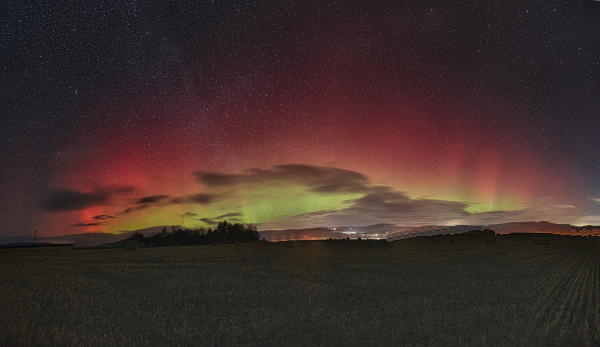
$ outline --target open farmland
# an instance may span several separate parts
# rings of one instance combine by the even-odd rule
[[[424,237],[393,243],[378,242],[376,247],[368,247],[364,241],[352,241],[346,244],[330,241],[297,242],[294,248],[285,248],[282,243],[255,243],[238,245],[150,248],[128,251],[121,249],[72,251],[24,249],[0,250],[0,346],[15,346],[298,346],[596,346],[600,345],[600,286],[599,279],[600,243],[595,239],[555,237],[548,246],[534,245],[531,239],[501,236],[495,245],[486,245],[484,239],[450,241],[450,237],[437,237],[435,243]]]

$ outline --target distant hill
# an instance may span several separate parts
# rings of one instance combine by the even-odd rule
[[[600,235],[600,227],[596,226],[575,227],[568,224],[558,224],[545,221],[538,222],[514,222],[492,225],[465,225],[443,226],[430,225],[415,227],[409,227],[390,224],[379,224],[362,227],[342,227],[299,229],[275,230],[260,231],[261,237],[274,241],[288,239],[295,239],[300,240],[304,239],[327,238],[343,238],[348,237],[355,238],[359,236],[366,237],[385,237],[390,235],[407,234],[405,237],[430,236],[461,233],[473,230],[481,230],[488,229],[493,230],[498,234],[531,233],[548,233],[568,235]]]
[[[84,247],[84,248],[103,249],[121,248],[125,246],[123,245],[130,239],[125,239],[115,242],[98,245],[89,247]]]
[[[117,242],[130,237],[134,232],[140,232],[145,235],[149,235],[153,232],[158,233],[165,227],[166,227],[170,230],[171,226],[160,226],[136,230],[126,230],[115,233],[86,233],[72,234],[53,236],[41,236],[38,230],[37,241],[36,245],[43,242],[50,243],[57,243],[62,244],[69,243],[74,244],[76,248],[89,247]],[[19,243],[26,243],[33,240],[33,235],[29,236],[0,236],[0,242],[4,244]]]
[[[35,243],[31,242],[14,242],[16,243],[0,244],[0,246],[11,246],[15,247],[24,246],[28,246],[47,245],[52,245],[52,243],[44,242],[39,242]]]
[[[57,244],[45,242],[36,243],[30,242],[14,242],[16,243],[2,244],[0,245],[0,249],[23,248],[52,248],[73,247],[73,244]]]

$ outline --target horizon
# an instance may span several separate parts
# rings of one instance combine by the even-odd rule
[[[363,227],[381,223],[413,227],[429,225],[492,225],[515,222],[545,221],[581,227],[600,225],[599,148],[600,71],[597,60],[600,55],[600,6],[592,1],[581,4],[440,4],[371,2],[367,4],[312,7],[301,3],[253,4],[240,8],[208,3],[194,12],[150,2],[117,8],[80,4],[70,10],[55,4],[24,6],[9,3],[3,12],[9,39],[3,55],[3,84],[0,192],[0,240],[28,238],[37,230],[38,239],[92,236],[99,238],[173,225],[191,229],[214,227],[220,221],[257,225],[259,231],[331,227]]]
[[[458,225],[454,226],[430,225],[415,227],[406,227],[390,224],[377,224],[364,227],[322,227],[302,229],[275,229],[259,231],[259,239],[271,242],[285,241],[281,235],[286,235],[287,239],[292,240],[312,241],[333,239],[342,239],[348,237],[352,239],[362,238],[369,239],[375,235],[375,239],[385,239],[390,242],[417,237],[425,237],[462,234],[469,231],[490,229],[497,235],[526,234],[550,234],[564,236],[600,236],[600,226],[574,226],[567,224],[557,224],[546,221],[506,223],[492,225]],[[38,243],[65,244],[63,243],[74,244],[77,248],[93,247],[113,243],[127,239],[137,232],[148,238],[165,228],[169,233],[172,228],[188,229],[180,225],[173,226],[159,226],[143,229],[118,233],[92,233],[72,234],[37,238]],[[0,246],[23,243],[24,244],[34,244],[31,237],[20,236],[8,237],[0,235]]]

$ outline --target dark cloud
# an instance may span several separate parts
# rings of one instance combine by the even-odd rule
[[[193,203],[205,205],[209,204],[219,196],[214,194],[200,193],[197,194],[193,194],[175,198],[169,201],[167,204],[180,204]]]
[[[325,194],[350,193],[361,194],[360,198],[344,201],[347,207],[339,210],[328,210],[312,212],[290,217],[282,217],[287,221],[297,226],[315,226],[346,225],[361,226],[380,223],[404,223],[416,220],[422,223],[446,222],[450,220],[462,220],[467,218],[470,214],[466,211],[467,203],[431,199],[412,199],[403,193],[399,192],[388,186],[381,186],[371,185],[368,178],[363,174],[354,171],[329,167],[320,167],[308,165],[291,164],[275,166],[265,169],[259,169],[253,168],[239,174],[227,174],[194,172],[197,181],[212,187],[228,187],[234,189],[248,185],[265,186],[292,185],[306,187],[307,191]],[[238,217],[231,214],[202,220],[207,223],[213,223],[226,217]]]
[[[137,201],[137,204],[148,204],[157,203],[163,201],[169,197],[169,195],[150,195],[152,196],[147,196],[142,198]]]
[[[366,176],[360,173],[354,171],[330,167],[320,167],[308,165],[296,164],[289,164],[285,165],[281,165],[266,169],[261,169],[253,168],[239,174],[225,174],[215,173],[195,172],[194,176],[197,181],[206,185],[216,187],[235,187],[243,185],[277,185],[284,184],[299,185],[307,187],[310,191],[322,193],[362,193],[368,191],[367,186],[369,182]]]
[[[153,204],[140,204],[142,205],[138,205],[130,207],[124,210],[121,214],[127,214],[147,209]]]
[[[407,226],[440,225],[489,225],[503,223],[507,220],[522,222],[536,220],[548,220],[555,216],[565,220],[570,220],[578,224],[595,224],[600,220],[591,218],[584,221],[573,214],[576,208],[553,204],[551,200],[546,201],[539,199],[534,203],[519,210],[507,211],[493,211],[474,213],[470,213],[465,209],[471,204],[460,202],[431,199],[414,199],[401,192],[397,192],[388,187],[371,187],[372,191],[360,198],[345,201],[348,207],[337,210],[323,210],[301,214],[285,218],[278,223],[284,223],[287,228],[302,228],[315,225],[324,226],[364,226],[382,223],[386,223]],[[277,223],[266,223],[261,225],[261,229],[276,227]]]
[[[190,202],[200,204],[210,204],[216,197],[216,195],[212,194],[198,193],[200,194],[195,194],[187,196],[187,201],[185,202]]]
[[[239,213],[229,213],[218,216],[214,218],[203,218],[197,219],[209,225],[217,225],[219,222],[227,220],[229,222],[233,221],[234,222],[240,222],[240,219],[234,217],[239,217],[243,216],[243,214],[238,212]]]
[[[85,193],[77,190],[63,189],[53,189],[47,197],[41,201],[41,208],[46,211],[51,212],[72,211],[84,209],[93,206],[100,206],[107,205],[110,200],[110,194],[104,191]]]
[[[469,206],[466,203],[441,200],[427,199],[412,199],[400,192],[386,191],[380,191],[371,193],[357,199],[352,200],[353,206],[348,210],[353,210],[360,213],[367,212],[379,214],[402,216],[402,218],[413,217],[444,219],[462,217],[469,213],[464,210]]]
[[[149,195],[151,196],[146,196],[139,199],[135,202],[135,205],[124,210],[121,214],[127,214],[138,211],[146,209],[155,204],[160,204],[170,197],[167,195]]]
[[[68,225],[71,227],[83,227],[98,226],[102,226],[108,224],[104,221],[100,221],[102,222],[79,222]]]
[[[239,174],[223,174],[217,173],[195,172],[194,176],[197,181],[213,188],[224,187],[229,187],[235,190],[241,186],[250,185],[270,186],[291,185],[306,187],[308,191],[325,194],[346,193],[368,193],[374,189],[368,186],[369,180],[365,175],[354,171],[330,167],[322,167],[298,164],[287,164],[264,169],[251,168]],[[124,210],[124,214],[130,213],[144,209],[154,204],[162,206],[177,204],[193,204],[208,205],[218,199],[226,197],[229,193],[214,194],[210,193],[198,193],[169,199],[168,195],[155,195],[144,197],[136,202],[136,206],[132,206]],[[206,220],[198,219],[210,224],[217,220],[227,218],[231,220],[239,220],[234,217],[241,217],[242,213],[229,213],[213,218],[207,218]],[[184,218],[194,216],[185,214]]]
[[[41,201],[41,209],[50,212],[75,211],[94,206],[104,206],[110,204],[112,197],[116,195],[126,195],[136,190],[132,187],[103,187],[90,192],[84,192],[72,189],[51,189],[49,195]]]
[[[198,193],[173,198],[169,200],[169,195],[155,195],[143,197],[136,202],[135,205],[125,209],[121,214],[127,214],[146,209],[152,206],[163,206],[179,204],[198,204],[205,205],[209,204],[220,196],[216,194]],[[189,212],[182,216],[187,217],[194,216]]]
[[[116,218],[115,216],[105,215],[98,215],[93,217],[92,218],[92,219],[101,220]]]
[[[289,217],[288,221],[296,227],[302,227],[308,225],[333,226],[364,226],[381,223],[408,225],[414,223],[419,225],[430,224],[443,224],[449,221],[466,219],[470,214],[465,210],[468,204],[459,202],[429,199],[412,199],[403,193],[394,191],[388,187],[382,186],[370,187],[372,191],[360,198],[344,201],[349,207],[337,210],[326,210],[311,212]]]
[[[109,219],[113,219],[117,217],[103,214],[101,215],[97,215],[92,217],[90,220],[82,222],[78,222],[68,225],[71,227],[78,227],[76,228],[82,227],[101,226],[106,225]]]
[[[215,173],[194,172],[195,179],[200,182],[212,186],[227,186],[236,184],[239,180],[236,178],[240,175],[223,174]]]
[[[141,209],[138,205],[138,207],[131,207],[124,210],[121,214],[127,214],[143,209],[143,206]]]
[[[209,225],[216,225],[221,221],[219,220],[207,218],[201,218],[199,220]]]
[[[186,218],[197,217],[198,215],[198,214],[191,212],[187,212],[182,215],[182,218]]]
[[[534,203],[520,210],[504,211],[493,211],[478,213],[472,213],[467,216],[465,224],[480,224],[484,225],[505,223],[508,220],[515,222],[536,221],[546,221],[554,218],[558,218],[572,223],[581,225],[583,220],[593,221],[595,217],[591,216],[588,220],[576,215],[577,208],[565,208],[562,206],[557,206],[550,201],[544,202],[539,199]],[[596,218],[596,222],[599,220]]]
[[[229,213],[215,217],[215,219],[219,219],[233,217],[239,217],[243,216],[243,214],[238,212],[236,213]]]

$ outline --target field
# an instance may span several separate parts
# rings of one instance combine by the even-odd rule
[[[0,346],[600,346],[600,244],[597,239],[555,237],[548,246],[534,245],[531,239],[501,236],[496,245],[486,245],[483,239],[449,241],[450,237],[437,237],[435,242],[420,238],[369,247],[362,240],[345,244],[329,241],[297,242],[294,248],[284,248],[282,243],[255,243],[236,245],[149,248],[127,251],[122,249],[73,251],[22,249],[0,250]]]

